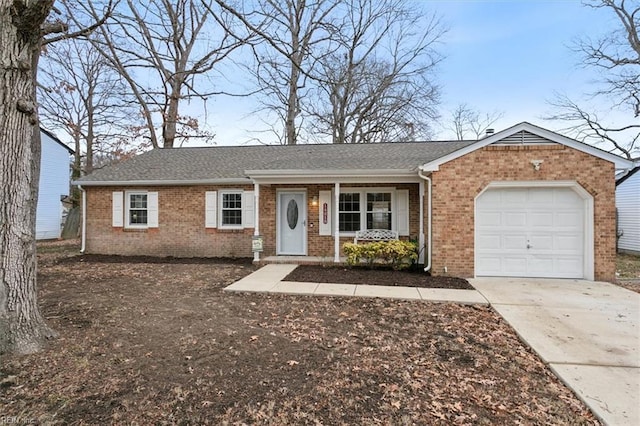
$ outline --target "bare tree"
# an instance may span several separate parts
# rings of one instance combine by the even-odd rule
[[[245,68],[253,77],[257,84],[262,107],[260,111],[275,115],[282,126],[283,134],[278,131],[276,125],[270,125],[269,132],[274,133],[279,140],[286,144],[293,145],[297,144],[302,126],[301,105],[308,92],[308,80],[313,77],[313,71],[318,59],[316,56],[334,33],[336,27],[332,23],[332,13],[338,4],[339,0],[259,0],[252,4],[251,10],[242,10],[232,7],[228,2],[216,0],[216,2],[235,16],[253,33],[259,36],[261,42],[253,46],[254,61]]]
[[[394,141],[428,137],[431,133],[430,123],[437,117],[436,106],[439,100],[439,88],[433,82],[433,74],[441,56],[435,49],[445,31],[436,16],[426,14],[419,9],[413,8],[404,0],[353,0],[343,3],[343,18],[338,24],[339,31],[333,34],[336,46],[328,54],[319,56],[317,98],[305,105],[313,121],[314,132],[330,136],[333,143],[363,143],[383,141]]]
[[[114,142],[126,139],[127,127],[133,126],[137,111],[125,99],[125,86],[119,75],[93,47],[90,43],[76,39],[68,39],[49,46],[44,52],[40,66],[38,92],[42,120],[49,129],[64,131],[74,142],[75,154],[73,175],[78,178],[82,173],[91,173],[94,167],[94,153],[106,153],[114,150]]]
[[[640,22],[640,5],[634,1],[628,2],[624,0],[599,0],[584,3],[587,7],[606,10],[616,17],[620,26],[617,29],[598,39],[594,39],[586,37],[578,40],[573,48],[582,58],[584,66],[601,70],[605,76],[597,85],[596,90],[588,95],[592,98],[607,101],[611,110],[625,111],[633,117],[627,124],[618,125],[608,122],[598,111],[594,111],[562,94],[556,94],[555,99],[549,102],[557,112],[545,118],[572,123],[563,130],[588,143],[598,144],[604,141],[610,144],[612,151],[631,159],[640,152],[638,141],[640,137],[640,125],[637,120],[640,115],[640,39],[638,33]]]
[[[61,21],[46,21],[53,6],[53,0],[0,0],[0,94],[0,131],[2,142],[0,146],[0,197],[2,204],[0,211],[0,353],[28,353],[38,351],[47,339],[56,334],[46,325],[37,305],[37,293],[35,231],[35,223],[40,165],[40,135],[36,96],[37,69],[41,48],[46,42],[74,36],[79,33],[58,35],[45,40],[45,35],[67,32],[67,26]],[[89,27],[81,29],[80,33],[87,33],[100,24],[101,20]]]
[[[94,46],[129,85],[130,93],[139,106],[146,125],[144,136],[154,148],[162,147],[169,148],[180,145],[190,138],[213,139],[212,133],[203,128],[197,119],[182,112],[183,102],[206,101],[210,97],[222,92],[214,90],[208,76],[216,66],[247,41],[248,37],[240,38],[225,29],[230,27],[224,10],[213,13],[212,1],[202,0],[162,0],[147,2],[123,0],[117,9],[112,19],[99,29],[97,36],[90,39]],[[94,17],[99,15],[98,0],[91,0],[84,4],[85,11]]]
[[[457,140],[464,140],[470,137],[477,140],[481,138],[492,125],[504,116],[503,112],[494,111],[489,113],[482,113],[465,103],[460,103],[451,113],[451,122],[449,130],[453,131]],[[470,134],[472,136],[466,136]]]

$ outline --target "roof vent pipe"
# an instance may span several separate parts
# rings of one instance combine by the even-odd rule
[[[486,128],[485,135],[487,137],[493,135],[495,132],[496,131],[492,128],[488,128],[487,130]]]

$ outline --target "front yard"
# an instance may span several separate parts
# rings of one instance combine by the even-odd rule
[[[640,293],[640,255],[624,254],[618,254],[616,265],[616,276],[618,280],[618,284],[630,290]]]
[[[46,351],[32,356],[2,359],[0,366],[0,414],[5,418],[51,424],[542,424],[598,424],[590,412],[519,340],[513,331],[490,308],[389,300],[222,293],[221,289],[255,269],[248,263],[185,262],[153,263],[144,261],[115,263],[110,258],[69,257],[76,247],[55,244],[40,247],[40,300],[44,314],[59,336]]]

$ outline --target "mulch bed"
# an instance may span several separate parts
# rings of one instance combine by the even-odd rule
[[[346,267],[315,265],[300,265],[283,280],[288,281],[327,283],[363,284],[370,285],[401,286],[428,288],[463,289],[473,289],[469,282],[463,278],[443,276],[430,276],[421,269],[403,270],[395,270],[382,268]]]
[[[134,263],[157,264],[224,264],[247,265],[252,265],[253,258],[216,258],[212,257],[206,258],[199,257],[195,258],[164,257],[150,256],[129,256],[111,255],[89,254],[83,254],[59,259],[57,263],[74,263],[78,262],[99,263]]]

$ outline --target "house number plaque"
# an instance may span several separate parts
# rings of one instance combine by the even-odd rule
[[[327,224],[328,222],[328,205],[327,203],[323,203],[323,224]]]

